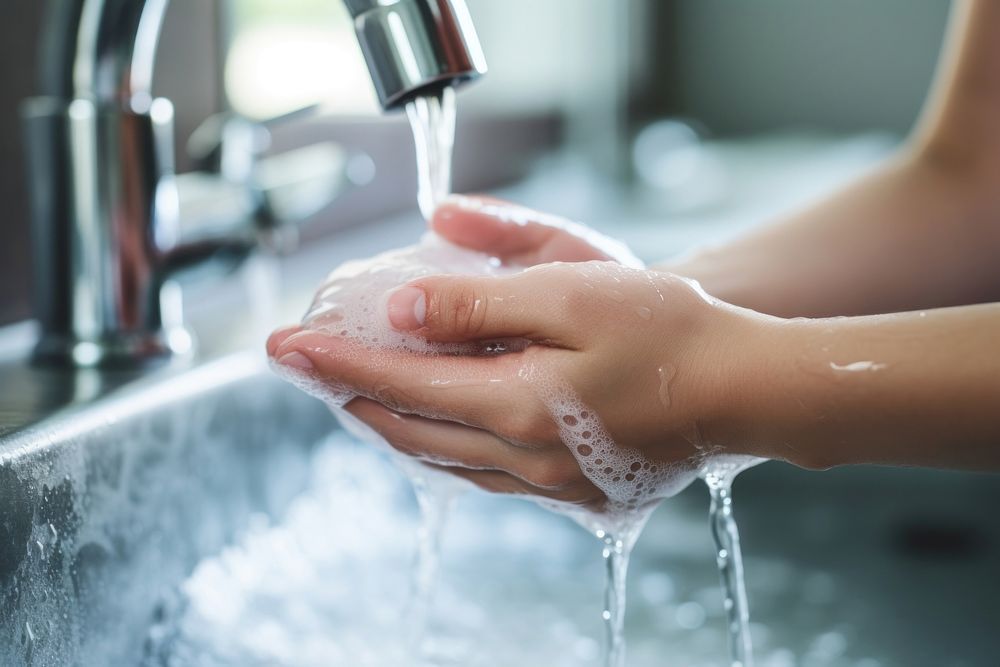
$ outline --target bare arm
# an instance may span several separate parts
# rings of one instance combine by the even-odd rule
[[[1000,470],[1000,417],[1000,303],[909,313],[833,319],[771,320],[743,355],[746,382],[739,384],[728,404],[736,409],[729,419],[752,433],[744,444],[749,450],[814,468],[855,463],[876,463],[988,470]]]
[[[884,313],[1000,300],[1000,119],[1000,4],[992,0],[966,0],[956,3],[952,31],[942,57],[938,79],[916,132],[901,153],[873,174],[808,210],[728,245],[657,267],[698,279],[708,292],[732,303],[775,315],[816,317]]]

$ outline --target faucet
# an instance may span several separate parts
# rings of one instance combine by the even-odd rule
[[[267,186],[257,183],[246,166],[249,147],[217,175],[174,174],[173,107],[168,99],[152,97],[151,88],[158,38],[168,0],[49,0],[39,62],[39,94],[23,104],[33,216],[36,311],[42,332],[34,354],[35,363],[82,367],[136,365],[190,353],[194,343],[182,320],[175,278],[192,267],[232,267],[250,253],[262,235],[279,233],[289,217],[274,214]],[[487,67],[464,0],[342,0],[350,13],[383,111],[397,110],[416,97],[478,78]],[[238,123],[219,132],[252,146],[253,128]],[[219,201],[236,202],[210,215],[197,214]]]

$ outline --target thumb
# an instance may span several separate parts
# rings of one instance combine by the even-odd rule
[[[535,272],[502,277],[482,276],[434,276],[420,279],[396,289],[388,295],[387,308],[390,324],[398,330],[416,332],[433,342],[457,342],[504,338],[522,338],[559,345],[568,343],[568,309],[565,289],[561,289],[559,283]]]

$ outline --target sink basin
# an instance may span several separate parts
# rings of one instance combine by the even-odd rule
[[[528,665],[579,667],[600,665],[602,563],[598,542],[574,524],[522,500],[470,493],[460,498],[445,536],[442,569],[429,636],[422,646],[432,659],[415,659],[405,633],[413,620],[407,604],[416,517],[406,483],[386,460],[340,434],[316,449],[310,484],[279,523],[261,521],[219,555],[202,561],[181,588],[180,595],[151,628],[146,665],[317,666],[323,665],[513,667]],[[995,479],[976,475],[861,468],[814,474],[776,463],[746,472],[736,483],[737,518],[741,521],[758,666],[769,667],[892,667],[985,666],[995,664],[995,629],[1000,626],[999,586],[994,571],[1000,555],[1000,526],[990,510],[1000,498]],[[697,485],[659,507],[635,551],[630,577],[628,629],[630,667],[722,667],[726,664],[723,607],[706,519],[707,493]]]
[[[146,633],[163,595],[182,581],[201,558],[216,552],[239,534],[254,513],[278,515],[299,492],[306,478],[311,448],[333,427],[328,411],[270,377],[256,353],[230,356],[191,370],[135,382],[91,405],[71,408],[0,441],[0,636],[0,665],[138,665]]]

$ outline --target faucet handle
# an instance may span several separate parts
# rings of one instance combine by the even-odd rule
[[[248,249],[259,242],[277,252],[289,252],[297,246],[298,227],[328,205],[347,187],[365,185],[374,176],[374,166],[367,154],[352,154],[334,142],[323,142],[264,157],[271,144],[270,128],[313,114],[317,107],[310,106],[263,121],[254,121],[238,114],[224,113],[209,117],[193,132],[186,149],[196,165],[196,170],[176,176],[180,202],[180,245],[202,245],[213,240],[225,241],[226,246],[242,242]]]
[[[286,124],[315,115],[319,108],[319,104],[313,104],[259,121],[234,112],[221,112],[208,117],[192,133],[187,142],[186,151],[194,162],[196,169],[217,172],[229,171],[235,177],[234,169],[240,172],[239,165],[245,165],[246,156],[257,156],[267,151],[271,145],[271,130]]]

